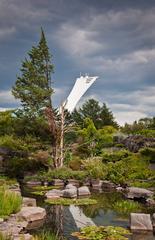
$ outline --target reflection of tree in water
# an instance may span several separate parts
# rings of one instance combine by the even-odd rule
[[[120,193],[112,192],[105,192],[107,193],[99,194],[95,194],[94,193],[93,198],[97,200],[97,204],[93,205],[89,205],[85,206],[82,207],[84,213],[87,217],[94,218],[98,215],[100,210],[103,210],[105,214],[109,211],[107,210],[113,210],[113,207],[116,202],[117,201],[121,201],[122,199],[122,195]]]
[[[64,218],[63,213],[64,211],[63,206],[59,205],[54,205],[49,207],[48,206],[47,213],[48,213],[46,227],[51,228],[54,230],[57,235],[59,235],[59,239],[63,239],[64,231],[63,227],[64,225]]]
[[[65,235],[66,239],[71,240],[75,239],[75,237],[72,237],[71,234],[73,232],[78,231],[78,229],[76,225],[75,220],[72,215],[69,209],[69,207],[65,206],[55,205],[51,206],[47,205],[46,207],[47,217],[45,227],[45,229],[49,231],[50,230],[54,231],[55,233],[59,235],[60,239],[64,239],[63,238]]]

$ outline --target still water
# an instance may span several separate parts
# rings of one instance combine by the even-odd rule
[[[67,207],[65,206],[52,206],[45,204],[42,198],[37,197],[38,205],[46,208],[47,213],[47,217],[44,226],[37,230],[38,231],[48,230],[49,231],[53,230],[59,233],[59,235],[64,236],[69,240],[73,240],[77,238],[71,236],[72,233],[79,230],[82,227],[89,225],[105,225],[120,226],[124,227],[129,228],[129,212],[124,211],[124,209],[120,209],[116,208],[116,203],[121,202],[122,200],[122,196],[120,193],[113,192],[93,193],[92,197],[97,199],[97,204],[93,205],[81,206],[80,207],[72,205]],[[129,240],[155,240],[155,236],[151,233],[147,233],[143,232],[144,233],[133,233]],[[149,209],[145,207],[141,204],[138,210],[139,212],[148,213],[153,213],[154,211],[153,209]]]

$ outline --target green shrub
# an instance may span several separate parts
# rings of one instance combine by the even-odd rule
[[[112,152],[104,152],[100,155],[102,156],[103,162],[116,162],[124,159],[128,157],[129,156],[131,156],[131,153],[129,151],[125,150],[119,150],[121,151],[117,151],[110,153]]]
[[[71,169],[66,167],[62,167],[57,169],[51,170],[50,170],[47,172],[41,172],[36,175],[25,177],[26,182],[27,181],[31,180],[48,181],[52,181],[54,179],[60,179],[65,180],[69,179],[84,180],[87,176],[87,172],[83,171],[74,171]]]
[[[80,170],[82,163],[81,158],[77,156],[73,156],[72,159],[71,161],[70,159],[69,166],[72,170]]]
[[[88,174],[89,177],[96,179],[105,179],[107,173],[107,169],[105,164],[102,163],[101,159],[96,157],[97,158],[93,157],[95,158],[92,158],[85,160],[82,161],[83,167]]]
[[[19,197],[19,194],[6,189],[7,188],[3,187],[1,188],[0,189],[0,216],[3,217],[9,216],[10,214],[15,213],[19,211],[22,203],[22,199],[20,195]]]
[[[152,173],[150,169],[149,168],[148,162],[144,159],[143,160],[139,154],[131,154],[133,155],[129,156],[128,157],[116,162],[108,162],[106,166],[107,166],[107,179],[112,181],[113,182],[122,184],[126,183],[130,183],[131,180],[140,179],[146,179],[152,175]]]
[[[71,235],[74,236],[78,238],[78,239],[93,240],[126,240],[129,238],[125,237],[131,233],[126,229],[121,227],[107,226],[88,226],[81,229],[80,228],[80,232],[76,232]]]
[[[148,147],[144,148],[139,151],[142,156],[147,157],[147,159],[151,162],[155,162],[155,148],[151,148]]]

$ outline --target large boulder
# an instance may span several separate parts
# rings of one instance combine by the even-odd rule
[[[152,191],[142,188],[134,187],[131,187],[127,188],[127,189],[125,193],[125,197],[129,199],[136,199],[141,198],[146,199],[152,197],[154,193]]]
[[[19,219],[27,221],[27,222],[31,222],[41,220],[45,218],[46,214],[46,212],[44,208],[38,207],[22,207],[21,211],[18,214]]]
[[[63,190],[62,193],[62,197],[69,198],[77,198],[77,188],[75,187],[76,188],[71,188]]]
[[[36,199],[34,198],[23,197],[23,201],[22,206],[25,207],[36,207]]]
[[[61,197],[62,195],[62,191],[60,190],[54,189],[49,191],[45,194],[45,195],[47,199],[56,199]]]
[[[87,196],[91,194],[89,188],[87,186],[83,186],[79,188],[78,189],[78,196]]]
[[[131,213],[130,216],[130,226],[131,230],[139,230],[152,231],[153,229],[152,223],[151,220],[150,214],[136,213]]]

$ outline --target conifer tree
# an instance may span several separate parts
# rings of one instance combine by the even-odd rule
[[[31,50],[28,53],[28,58],[24,58],[26,59],[22,62],[21,75],[22,76],[18,76],[15,84],[13,87],[12,92],[15,97],[15,98],[20,99],[22,107],[23,107],[23,111],[26,115],[30,117],[34,117],[40,114],[41,113],[43,108],[52,106],[51,101],[51,95],[53,92],[53,90],[51,86],[51,72],[52,74],[54,67],[52,63],[51,65],[51,55],[50,55],[46,40],[43,29],[41,29],[41,37],[39,42],[37,46],[33,46]]]

